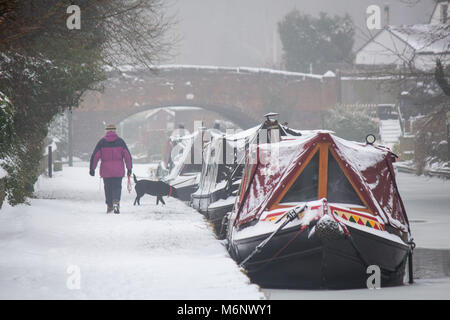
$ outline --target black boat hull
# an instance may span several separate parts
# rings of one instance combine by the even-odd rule
[[[231,204],[220,206],[214,207],[210,207],[211,204],[221,199],[225,199],[228,195],[225,189],[221,189],[209,194],[199,195],[192,194],[192,206],[208,219],[212,224],[217,235],[220,236],[220,232],[222,228],[222,221],[226,213],[230,212],[235,204]]]
[[[177,188],[177,198],[182,201],[189,202],[191,201],[191,196],[198,188],[198,184],[193,184],[195,185],[190,185],[183,187],[181,187]]]
[[[224,234],[224,230],[222,230],[222,223],[225,215],[232,210],[234,205],[233,204],[231,205],[225,205],[220,207],[216,207],[213,209],[209,209],[208,212],[208,219],[210,220],[214,227],[214,229],[219,239],[224,239],[226,235]]]
[[[193,193],[192,196],[192,206],[202,214],[209,218],[208,214],[210,210],[209,209],[209,205],[214,202],[220,199],[223,199],[227,197],[227,193],[225,189],[220,189],[210,193],[201,194],[197,194]]]
[[[195,193],[191,195],[191,199],[192,207],[206,217],[207,217],[207,206],[209,205],[210,201],[210,195],[195,195]]]
[[[272,288],[325,288],[334,289],[363,288],[367,287],[367,281],[372,273],[367,273],[367,265],[376,265],[380,267],[381,273],[381,286],[393,286],[403,284],[406,260],[408,252],[408,246],[353,228],[348,227],[352,238],[353,244],[349,238],[342,238],[337,240],[329,241],[322,240],[315,236],[308,238],[309,228],[300,233],[298,227],[283,230],[272,239],[269,245],[265,247],[245,265],[248,275],[252,281],[263,287]],[[246,258],[268,234],[240,240],[232,241],[230,245],[230,252],[233,258],[239,262]]]

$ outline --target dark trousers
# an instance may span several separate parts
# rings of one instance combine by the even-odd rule
[[[118,201],[120,201],[121,196],[122,178],[123,177],[114,177],[110,178],[103,178],[104,183],[105,197],[105,201],[108,206],[109,207],[113,207],[113,202]]]

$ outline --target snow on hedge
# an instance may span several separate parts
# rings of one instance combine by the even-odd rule
[[[1,166],[0,164],[0,179],[2,179],[7,176],[7,173]]]
[[[4,140],[4,136],[2,135],[6,134],[12,124],[13,120],[13,109],[10,101],[8,97],[0,91],[0,139],[1,137],[3,142]]]
[[[13,117],[14,115],[12,106],[10,101],[7,96],[0,91],[0,140],[3,143],[9,140],[11,133],[13,122]],[[7,176],[7,172],[2,165],[4,160],[0,158],[0,179],[2,179]],[[0,145],[0,157],[2,156],[2,149]]]

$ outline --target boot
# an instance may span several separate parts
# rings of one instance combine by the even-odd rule
[[[114,212],[115,214],[119,214],[120,212],[120,205],[118,201],[114,201],[113,206]]]

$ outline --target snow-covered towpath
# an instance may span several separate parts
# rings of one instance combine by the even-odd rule
[[[124,178],[120,215],[106,214],[102,186],[98,177],[89,177],[87,165],[83,163],[81,167],[65,168],[52,179],[41,177],[36,186],[38,199],[31,199],[31,206],[21,205],[13,208],[6,204],[0,211],[0,299],[260,299],[265,297],[256,285],[251,284],[228,255],[224,247],[214,238],[212,230],[201,215],[178,200],[169,198],[165,207],[155,205],[155,198],[146,195],[141,201],[142,206],[132,206],[135,192],[128,194]],[[147,176],[147,166],[137,165],[135,171],[138,176]]]

